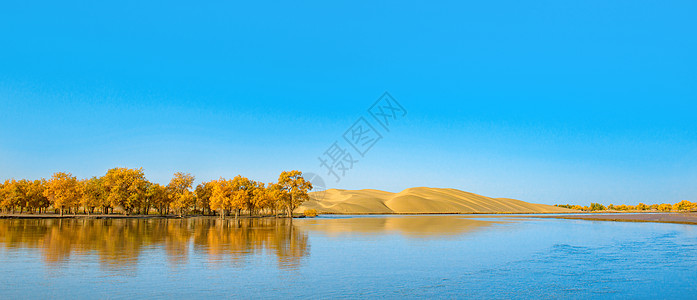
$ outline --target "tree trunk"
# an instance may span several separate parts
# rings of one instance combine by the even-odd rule
[[[288,207],[288,217],[291,218],[291,222],[292,220],[292,213],[293,209],[292,206],[293,200],[293,196],[291,192],[290,198],[290,202],[287,207]]]
[[[63,208],[60,208],[60,215],[62,218],[63,214]]]

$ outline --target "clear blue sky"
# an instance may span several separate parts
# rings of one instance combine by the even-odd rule
[[[322,172],[317,158],[355,122],[384,91],[389,91],[408,111],[338,184],[329,180],[328,187],[352,189],[371,188],[393,191],[415,186],[452,187],[489,196],[517,198],[537,203],[619,203],[697,201],[697,17],[697,1],[496,1],[464,2],[347,1],[285,2],[251,1],[245,4],[211,1],[207,3],[164,1],[58,2],[8,1],[0,3],[0,179],[50,177],[53,172],[68,171],[79,177],[101,175],[114,166],[143,167],[149,180],[166,183],[175,171],[193,172],[199,181],[242,174],[257,180],[273,181],[282,170],[298,169],[307,172]]]

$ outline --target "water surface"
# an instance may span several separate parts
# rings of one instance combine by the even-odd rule
[[[242,297],[247,298],[291,297],[356,297],[539,298],[616,298],[693,298],[697,289],[694,278],[697,267],[697,227],[691,225],[520,218],[513,216],[440,216],[389,216],[323,217],[312,219],[257,219],[221,220],[210,218],[177,219],[47,220],[0,220],[0,270],[3,281],[0,297],[122,298]]]

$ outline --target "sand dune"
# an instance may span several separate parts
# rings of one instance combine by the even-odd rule
[[[311,199],[298,208],[295,212],[302,212],[307,209],[314,209],[321,213],[344,214],[395,214],[438,213],[554,213],[577,212],[573,210],[546,205],[530,203],[518,200],[503,198],[492,198],[449,188],[436,188],[419,187],[410,188],[398,193],[393,193],[376,190],[350,190],[332,189],[322,192],[316,192],[310,193]]]

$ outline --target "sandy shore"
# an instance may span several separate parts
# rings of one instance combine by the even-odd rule
[[[697,225],[697,213],[640,213],[636,214],[592,214],[574,215],[552,216],[530,216],[528,217],[543,218],[570,219],[584,220],[601,221],[635,222],[644,222],[667,223],[688,224]]]

